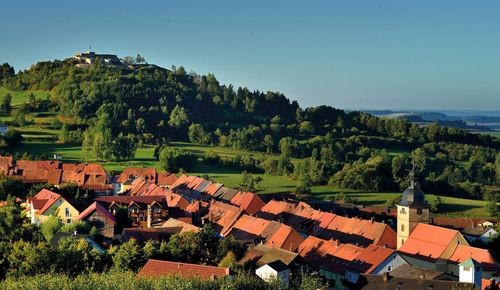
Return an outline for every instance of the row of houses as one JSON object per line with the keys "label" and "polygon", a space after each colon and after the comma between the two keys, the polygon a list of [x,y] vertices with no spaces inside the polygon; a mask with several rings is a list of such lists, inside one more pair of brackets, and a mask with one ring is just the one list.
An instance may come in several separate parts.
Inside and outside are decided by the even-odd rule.
{"label": "row of houses", "polygon": [[[74,220],[84,220],[94,224],[106,237],[115,238],[121,233],[114,233],[117,210],[126,209],[129,216],[133,221],[132,229],[124,229],[122,236],[146,239],[167,239],[171,234],[183,231],[197,231],[203,223],[212,223],[221,236],[232,236],[249,247],[248,256],[260,252],[265,253],[256,261],[262,275],[271,268],[277,273],[293,273],[294,264],[302,265],[299,269],[313,272],[326,279],[338,289],[345,289],[369,280],[366,275],[374,275],[392,271],[403,265],[440,272],[450,280],[461,280],[465,269],[473,265],[476,277],[491,279],[500,270],[498,264],[487,250],[471,247],[459,231],[430,225],[422,193],[415,186],[411,191],[405,190],[403,202],[399,205],[397,214],[398,222],[397,232],[387,224],[353,217],[347,217],[315,209],[306,203],[292,200],[264,202],[258,195],[226,187],[219,183],[193,176],[182,175],[178,178],[172,174],[160,174],[153,169],[127,168],[121,175],[108,179],[116,194],[111,196],[97,196],[85,202],[66,200],[58,194],[45,190],[28,200],[30,217],[33,223],[43,223],[44,218],[55,213],[68,224]],[[52,162],[39,164],[48,170],[53,166],[58,167]],[[83,172],[100,172],[97,167],[87,169],[84,165]],[[272,253],[280,253],[274,260],[270,259]],[[293,260],[280,258],[296,256]],[[245,260],[254,260],[245,255]]]}

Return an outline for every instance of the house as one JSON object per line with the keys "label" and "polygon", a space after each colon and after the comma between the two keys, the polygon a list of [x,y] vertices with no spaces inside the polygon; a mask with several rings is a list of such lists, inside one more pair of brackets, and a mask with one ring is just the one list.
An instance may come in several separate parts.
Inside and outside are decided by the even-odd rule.
{"label": "house", "polygon": [[98,229],[100,234],[101,234],[105,237],[110,238],[114,238],[114,230],[117,223],[115,217],[105,208],[97,202],[95,202],[82,212],[76,219],[87,222]]}
{"label": "house", "polygon": [[239,207],[247,214],[252,215],[254,215],[261,210],[261,208],[266,204],[260,198],[257,194],[250,192],[243,192],[239,191],[231,200],[230,203]]}
{"label": "house", "polygon": [[265,244],[269,246],[276,247],[290,251],[296,251],[299,247],[300,244],[304,241],[304,237],[298,232],[293,228],[283,224],[281,224],[277,230],[265,241]]}
{"label": "house", "polygon": [[472,243],[481,243],[485,245],[488,243],[489,239],[497,235],[499,233],[492,227],[488,227],[476,226],[471,228],[467,228],[461,231],[461,232],[468,241]]}
{"label": "house", "polygon": [[256,267],[260,267],[266,264],[279,260],[284,264],[294,273],[301,273],[305,271],[305,261],[300,257],[298,253],[290,251],[275,247],[271,247],[264,244],[259,244],[247,250],[242,258],[238,262],[238,264],[243,266],[252,268]]}
{"label": "house", "polygon": [[440,271],[455,276],[459,276],[459,264],[464,261],[470,258],[474,258],[482,267],[483,278],[491,278],[495,272],[500,271],[500,266],[488,250],[469,246],[466,240],[459,231],[422,223],[417,225],[404,244],[400,247],[398,251],[401,255],[409,264],[422,268]]}
{"label": "house", "polygon": [[179,197],[172,195],[154,195],[150,196],[103,196],[97,197],[93,200],[97,201],[115,215],[118,210],[123,209],[127,209],[129,217],[132,221],[132,226],[139,227],[152,227],[159,226],[172,217],[177,218],[184,217],[188,217],[188,215],[180,206],[181,203]]}
{"label": "house", "polygon": [[390,272],[398,268],[402,265],[408,265],[406,261],[393,249],[383,247],[375,245],[370,245],[362,251],[355,259],[346,266],[346,272],[345,276],[347,281],[355,284],[362,273],[380,275],[386,272]]}
{"label": "house", "polygon": [[42,189],[38,194],[33,197],[28,199],[28,216],[32,224],[40,224],[44,222],[54,215],[60,218],[63,223],[69,224],[76,220],[79,214],[78,210],[62,196],[56,193],[46,189]]}
{"label": "house", "polygon": [[274,261],[264,265],[255,270],[255,274],[266,282],[270,282],[278,279],[282,281],[285,285],[289,285],[290,274],[290,270],[284,263],[279,260]]}
{"label": "house", "polygon": [[207,215],[202,218],[202,222],[212,222],[214,225],[214,229],[218,232],[223,236],[225,236],[243,213],[243,210],[235,206],[223,203],[224,202],[216,201],[212,200],[209,205],[208,211]]}
{"label": "house", "polygon": [[164,188],[170,189],[170,188],[177,180],[178,179],[176,175],[172,173],[166,172],[162,172],[164,173],[158,173],[157,176],[157,185]]}
{"label": "house", "polygon": [[115,186],[114,186],[116,193],[124,193],[128,191],[133,181],[138,178],[142,178],[144,181],[149,182],[155,184],[157,180],[157,175],[156,168],[147,168],[127,167],[118,177],[114,182]]}
{"label": "house", "polygon": [[170,275],[183,277],[188,278],[197,277],[201,279],[207,279],[222,278],[230,276],[230,268],[210,266],[177,262],[149,259],[137,275],[139,277],[156,277],[166,275]]}

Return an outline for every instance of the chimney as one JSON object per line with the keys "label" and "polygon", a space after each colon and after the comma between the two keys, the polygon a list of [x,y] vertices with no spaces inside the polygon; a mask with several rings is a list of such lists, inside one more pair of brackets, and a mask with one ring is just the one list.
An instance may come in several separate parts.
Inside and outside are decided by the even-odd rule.
{"label": "chimney", "polygon": [[388,272],[384,272],[382,276],[384,284],[385,283],[387,283],[390,277],[389,278],[389,274]]}
{"label": "chimney", "polygon": [[151,206],[152,205],[148,204],[147,209],[147,228],[151,228]]}

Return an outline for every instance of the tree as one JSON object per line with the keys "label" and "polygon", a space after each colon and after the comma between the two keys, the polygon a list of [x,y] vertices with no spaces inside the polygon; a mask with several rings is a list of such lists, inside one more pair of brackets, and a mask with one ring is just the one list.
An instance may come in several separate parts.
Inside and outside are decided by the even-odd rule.
{"label": "tree", "polygon": [[227,267],[233,270],[236,268],[237,264],[237,262],[235,254],[233,252],[229,251],[223,259],[219,262],[218,267]]}
{"label": "tree", "polygon": [[433,213],[437,213],[441,212],[442,202],[441,198],[438,195],[430,204],[430,211]]}
{"label": "tree", "polygon": [[490,216],[494,217],[499,215],[499,207],[497,204],[499,199],[499,195],[497,194],[493,194],[493,193],[489,195],[487,204],[485,205],[485,209],[488,213]]}
{"label": "tree", "polygon": [[182,107],[177,104],[172,111],[170,115],[170,117],[168,123],[171,127],[175,129],[179,129],[186,125],[189,121],[188,114],[185,108]]}
{"label": "tree", "polygon": [[54,235],[54,234],[60,230],[63,225],[62,221],[56,216],[50,216],[47,220],[42,223],[41,227],[41,231],[46,241],[50,241]]}
{"label": "tree", "polygon": [[245,171],[242,172],[242,181],[240,185],[241,189],[245,191],[249,191],[254,192],[259,183],[262,182],[262,178],[259,176],[255,177],[250,173],[245,170]]}
{"label": "tree", "polygon": [[0,110],[1,110],[5,112],[10,112],[11,110],[11,106],[12,96],[8,93],[2,97],[0,101]]}
{"label": "tree", "polygon": [[135,239],[133,238],[122,244],[119,248],[110,250],[112,254],[112,260],[115,268],[123,270],[129,270],[136,271],[144,265],[147,260],[142,249]]}
{"label": "tree", "polygon": [[187,171],[191,171],[195,166],[197,161],[197,157],[191,153],[187,151],[166,146],[160,151],[159,159],[159,163],[161,167],[165,170],[169,172],[178,172],[181,168]]}
{"label": "tree", "polygon": [[200,144],[209,144],[211,140],[209,138],[202,125],[193,123],[189,126],[188,131],[188,137],[190,142]]}
{"label": "tree", "polygon": [[139,54],[138,53],[135,59],[135,63],[138,64],[145,63],[146,61],[144,57]]}
{"label": "tree", "polygon": [[128,65],[132,65],[135,64],[135,59],[131,56],[126,56],[123,58],[123,62]]}

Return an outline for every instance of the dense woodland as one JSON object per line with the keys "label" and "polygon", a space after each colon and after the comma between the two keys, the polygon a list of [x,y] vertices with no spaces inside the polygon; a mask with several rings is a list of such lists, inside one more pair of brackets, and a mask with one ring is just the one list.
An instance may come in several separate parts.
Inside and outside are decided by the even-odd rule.
{"label": "dense woodland", "polygon": [[[51,111],[57,113],[53,127],[60,129],[60,142],[81,144],[87,160],[126,160],[132,158],[138,146],[153,144],[157,146],[157,155],[165,168],[175,172],[180,169],[189,171],[197,161],[181,150],[168,149],[169,141],[187,141],[279,155],[279,158],[258,158],[248,155],[231,158],[210,154],[203,157],[203,162],[215,166],[229,167],[248,171],[290,176],[300,182],[295,193],[308,194],[310,186],[327,184],[337,187],[368,191],[399,191],[407,186],[406,176],[414,158],[425,192],[445,195],[494,200],[498,198],[493,191],[485,191],[484,186],[498,186],[500,182],[500,140],[487,135],[472,134],[460,129],[441,127],[436,124],[420,127],[406,120],[379,118],[360,112],[348,112],[328,106],[304,108],[277,92],[262,92],[220,84],[213,74],[201,75],[186,72],[183,67],[163,68],[146,64],[118,67],[96,65],[78,69],[70,59],[63,61],[41,62],[24,71],[16,73],[7,63],[1,67],[0,84],[11,90],[42,90],[50,92],[50,99],[31,99],[18,109],[13,119],[14,124],[23,125],[30,113]],[[3,99],[1,109],[9,110],[8,100]],[[5,143],[4,151],[8,152],[9,143]],[[390,154],[396,151],[404,154]]]}

